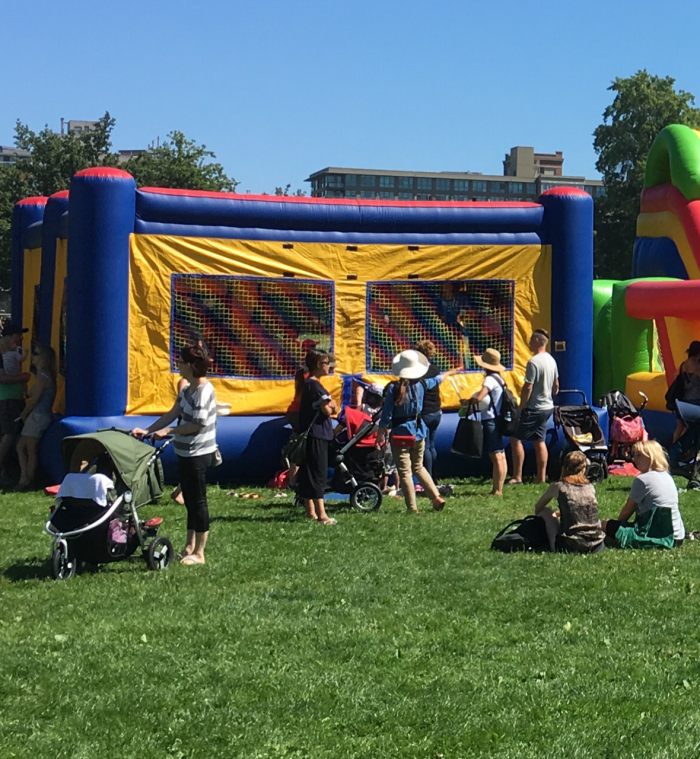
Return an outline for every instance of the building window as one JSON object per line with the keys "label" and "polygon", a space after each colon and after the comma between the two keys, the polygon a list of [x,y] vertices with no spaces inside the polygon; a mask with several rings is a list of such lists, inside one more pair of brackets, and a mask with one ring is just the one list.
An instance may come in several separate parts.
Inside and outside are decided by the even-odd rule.
{"label": "building window", "polygon": [[438,194],[435,196],[435,200],[442,201],[444,201],[448,199],[446,195],[444,194]]}
{"label": "building window", "polygon": [[346,190],[345,195],[346,198],[355,198],[356,196],[356,191],[354,190]]}
{"label": "building window", "polygon": [[379,197],[382,199],[393,199],[394,197],[394,192],[382,191],[384,192],[379,192]]}
{"label": "building window", "polygon": [[417,194],[416,197],[417,200],[427,200],[429,199],[429,195],[427,194]]}
{"label": "building window", "polygon": [[399,200],[412,200],[413,198],[413,194],[411,193],[403,192],[399,192],[398,195]]}
{"label": "building window", "polygon": [[427,177],[418,177],[417,180],[417,185],[418,189],[428,190],[432,189],[432,179]]}
{"label": "building window", "polygon": [[361,175],[360,179],[362,187],[376,187],[376,177],[373,175]]}
{"label": "building window", "polygon": [[380,176],[380,187],[393,188],[395,183],[395,178],[392,176]]}
{"label": "building window", "polygon": [[502,182],[495,181],[490,183],[489,191],[492,192],[503,192],[504,190],[504,183]]}
{"label": "building window", "polygon": [[601,197],[606,195],[606,188],[603,186],[598,186],[597,189],[596,193],[596,197]]}
{"label": "building window", "polygon": [[475,201],[484,202],[488,200],[488,197],[483,195],[478,195],[474,197],[474,199]]}
{"label": "building window", "polygon": [[345,182],[346,186],[351,187],[355,187],[357,183],[357,175],[352,174],[348,174],[345,178]]}
{"label": "building window", "polygon": [[509,193],[514,194],[521,195],[523,192],[523,183],[517,182],[509,182]]}
{"label": "building window", "polygon": [[399,177],[399,187],[406,189],[413,189],[413,177],[401,176],[403,177]]}
{"label": "building window", "polygon": [[343,182],[343,177],[340,175],[331,175],[333,174],[327,176],[327,186],[342,186]]}
{"label": "building window", "polygon": [[435,186],[436,190],[441,191],[450,191],[450,179],[438,178]]}
{"label": "building window", "polygon": [[361,198],[366,199],[374,198],[376,194],[372,191],[361,191],[360,196]]}
{"label": "building window", "polygon": [[487,182],[483,180],[474,180],[472,183],[472,188],[474,192],[485,192],[487,189]]}
{"label": "building window", "polygon": [[454,180],[454,188],[455,192],[460,191],[464,192],[468,191],[468,180]]}
{"label": "building window", "polygon": [[527,183],[526,186],[526,193],[529,195],[535,195],[537,191],[536,188],[536,183]]}

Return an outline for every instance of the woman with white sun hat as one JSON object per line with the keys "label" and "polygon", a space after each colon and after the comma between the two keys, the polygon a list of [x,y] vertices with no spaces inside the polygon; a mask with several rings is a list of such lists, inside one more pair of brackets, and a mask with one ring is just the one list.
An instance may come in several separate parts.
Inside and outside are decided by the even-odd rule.
{"label": "woman with white sun hat", "polygon": [[433,378],[423,379],[429,367],[429,361],[423,354],[413,350],[405,350],[393,358],[391,372],[400,380],[391,383],[387,389],[377,439],[377,447],[382,446],[389,435],[393,458],[397,466],[401,489],[409,512],[418,514],[413,479],[414,474],[432,502],[433,509],[439,511],[444,507],[445,501],[441,497],[431,477],[423,466],[423,459],[427,429],[421,418],[425,390],[434,388],[442,382],[445,377],[457,373],[460,369],[452,369]]}

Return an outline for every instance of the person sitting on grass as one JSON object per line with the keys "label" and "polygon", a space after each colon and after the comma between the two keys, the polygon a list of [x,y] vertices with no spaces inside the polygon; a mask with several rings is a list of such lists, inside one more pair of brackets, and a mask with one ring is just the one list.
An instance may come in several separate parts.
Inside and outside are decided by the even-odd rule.
{"label": "person sitting on grass", "polygon": [[[633,447],[633,461],[640,474],[635,478],[626,503],[616,520],[604,520],[603,525],[608,545],[625,548],[645,548],[652,547],[669,548],[681,546],[685,537],[685,529],[679,508],[678,493],[674,480],[668,471],[669,467],[665,452],[657,441],[639,441]],[[636,518],[634,524],[628,521],[636,512]]]}
{"label": "person sitting on grass", "polygon": [[[595,489],[585,476],[588,460],[582,452],[574,451],[567,454],[564,460],[560,481],[552,484],[538,501],[534,510],[535,514],[544,519],[550,544],[550,550],[567,553],[598,553],[604,549],[605,534],[600,522]],[[556,497],[559,511],[553,511],[546,505]]]}

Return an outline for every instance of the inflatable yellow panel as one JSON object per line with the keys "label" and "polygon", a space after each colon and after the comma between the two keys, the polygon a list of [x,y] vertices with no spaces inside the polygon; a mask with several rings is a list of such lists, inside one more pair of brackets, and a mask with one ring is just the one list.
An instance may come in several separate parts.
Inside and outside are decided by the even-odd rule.
{"label": "inflatable yellow panel", "polygon": [[511,370],[505,378],[513,390],[520,391],[529,354],[527,343],[532,327],[550,328],[551,250],[548,246],[426,246],[314,243],[213,239],[133,234],[130,245],[129,390],[127,414],[157,414],[170,408],[175,398],[177,353],[185,345],[201,338],[215,363],[211,378],[220,401],[231,404],[231,414],[284,413],[293,395],[293,375],[307,348],[316,346],[336,353],[336,371],[323,382],[338,400],[348,375],[363,375],[385,383],[391,378],[386,372],[391,356],[419,339],[430,338],[438,345],[437,363],[442,367],[467,365],[468,371],[455,377],[457,390],[448,382],[442,385],[443,404],[449,409],[481,387],[483,374],[475,369],[471,356],[487,347],[498,347]]}

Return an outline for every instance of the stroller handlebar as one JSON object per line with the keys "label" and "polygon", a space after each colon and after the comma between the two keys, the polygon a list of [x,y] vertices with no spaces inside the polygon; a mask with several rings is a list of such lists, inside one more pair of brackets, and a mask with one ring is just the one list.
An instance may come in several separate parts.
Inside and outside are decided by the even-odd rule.
{"label": "stroller handlebar", "polygon": [[557,396],[564,394],[577,394],[581,396],[583,401],[583,405],[589,405],[587,399],[585,392],[578,389],[560,389]]}

